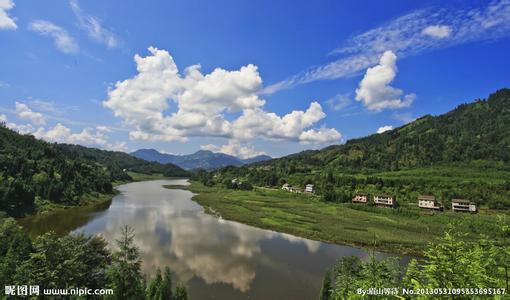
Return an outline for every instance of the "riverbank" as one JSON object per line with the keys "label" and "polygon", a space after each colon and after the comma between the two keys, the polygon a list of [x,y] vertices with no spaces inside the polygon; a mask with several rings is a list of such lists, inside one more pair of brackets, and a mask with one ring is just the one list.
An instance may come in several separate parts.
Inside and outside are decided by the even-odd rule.
{"label": "riverbank", "polygon": [[260,228],[283,232],[307,238],[331,243],[352,245],[358,247],[372,247],[378,250],[402,254],[421,255],[427,244],[442,235],[448,223],[456,222],[467,234],[464,238],[468,240],[477,240],[482,233],[491,238],[495,231],[496,214],[490,213],[483,213],[475,215],[449,212],[431,214],[423,211],[407,209],[387,209],[348,204],[327,203],[314,196],[290,193],[284,191],[262,188],[256,188],[252,191],[244,191],[227,189],[220,187],[207,187],[197,182],[191,182],[190,186],[165,186],[166,188],[185,189],[197,194],[192,199],[205,208],[206,212],[211,210],[219,214],[225,219],[236,221]]}
{"label": "riverbank", "polygon": [[[82,217],[84,212],[95,212],[105,210],[109,207],[114,197],[120,192],[115,188],[125,183],[156,180],[165,179],[171,179],[160,174],[146,174],[130,172],[129,173],[133,180],[127,181],[119,181],[111,182],[114,188],[113,192],[109,194],[93,193],[83,195],[78,205],[59,205],[46,200],[38,199],[35,200],[36,209],[33,214],[17,219],[18,223],[28,231],[32,237],[48,232],[48,228],[52,228],[59,235],[65,235],[70,231],[66,228],[75,227],[86,223],[89,219]],[[59,220],[58,224],[53,224],[54,222],[49,222],[50,219]],[[51,224],[50,226],[44,225],[41,224]],[[57,228],[65,228],[61,230]],[[68,225],[73,223],[73,226]]]}

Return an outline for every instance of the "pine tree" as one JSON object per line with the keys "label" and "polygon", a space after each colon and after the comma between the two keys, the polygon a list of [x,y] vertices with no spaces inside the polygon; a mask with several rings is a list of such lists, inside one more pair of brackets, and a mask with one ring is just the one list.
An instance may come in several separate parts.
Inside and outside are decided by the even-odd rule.
{"label": "pine tree", "polygon": [[163,280],[161,284],[161,291],[162,299],[172,299],[172,284],[171,271],[169,267],[166,267],[164,271]]}
{"label": "pine tree", "polygon": [[147,294],[148,299],[152,299],[157,300],[164,299],[166,298],[162,298],[162,293],[161,289],[162,285],[162,277],[160,269],[159,268],[156,270],[156,274],[154,278],[150,281],[148,289]]}
{"label": "pine tree", "polygon": [[116,240],[119,251],[113,254],[113,261],[108,271],[108,277],[111,287],[114,291],[114,299],[140,299],[144,298],[143,277],[141,271],[141,260],[139,256],[139,250],[134,243],[134,236],[133,229],[127,226],[124,226],[121,231],[121,235],[120,239]]}
{"label": "pine tree", "polygon": [[175,289],[174,294],[172,300],[187,300],[188,298],[187,291],[185,287],[183,285],[179,284]]}

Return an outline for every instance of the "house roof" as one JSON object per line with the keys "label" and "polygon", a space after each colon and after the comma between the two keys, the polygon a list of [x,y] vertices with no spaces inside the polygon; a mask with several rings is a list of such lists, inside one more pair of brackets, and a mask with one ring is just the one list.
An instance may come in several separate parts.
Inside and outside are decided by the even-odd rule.
{"label": "house roof", "polygon": [[380,194],[375,196],[376,197],[386,197],[393,198],[393,196],[385,194]]}
{"label": "house roof", "polygon": [[461,203],[466,203],[468,204],[473,203],[469,200],[465,199],[452,199],[452,202]]}
{"label": "house roof", "polygon": [[418,196],[418,199],[421,200],[434,200],[436,199],[435,196],[431,195],[422,195]]}

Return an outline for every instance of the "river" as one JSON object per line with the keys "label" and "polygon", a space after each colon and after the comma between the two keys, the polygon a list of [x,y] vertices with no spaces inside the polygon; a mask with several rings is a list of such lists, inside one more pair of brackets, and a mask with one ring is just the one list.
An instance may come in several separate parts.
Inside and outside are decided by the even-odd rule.
{"label": "river", "polygon": [[[316,299],[319,293],[324,273],[339,257],[353,255],[364,258],[368,256],[366,251],[353,247],[329,244],[257,228],[205,214],[203,208],[191,200],[193,194],[188,191],[163,188],[163,185],[179,185],[188,183],[183,179],[138,182],[122,185],[117,188],[120,192],[110,203],[87,208],[78,208],[40,217],[28,218],[21,223],[33,234],[39,234],[52,229],[62,234],[67,232],[91,234],[101,234],[112,246],[119,236],[120,228],[125,225],[132,227],[136,233],[135,243],[140,249],[143,262],[142,269],[147,274],[152,274],[157,267],[162,268],[169,266],[175,274],[175,279],[186,285],[191,299]],[[378,253],[379,257],[389,255]]]}

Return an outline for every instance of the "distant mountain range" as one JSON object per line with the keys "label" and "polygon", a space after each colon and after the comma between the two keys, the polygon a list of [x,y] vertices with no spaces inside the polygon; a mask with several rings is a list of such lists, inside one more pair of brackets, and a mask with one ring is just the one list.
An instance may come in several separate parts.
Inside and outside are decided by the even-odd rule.
{"label": "distant mountain range", "polygon": [[228,166],[238,166],[246,164],[264,161],[272,159],[270,156],[265,155],[261,155],[246,159],[242,159],[223,153],[215,153],[211,151],[201,150],[189,155],[175,155],[162,153],[154,149],[140,149],[131,153],[132,156],[149,161],[153,161],[165,164],[169,163],[174,164],[184,169],[190,170],[193,169],[213,169]]}

